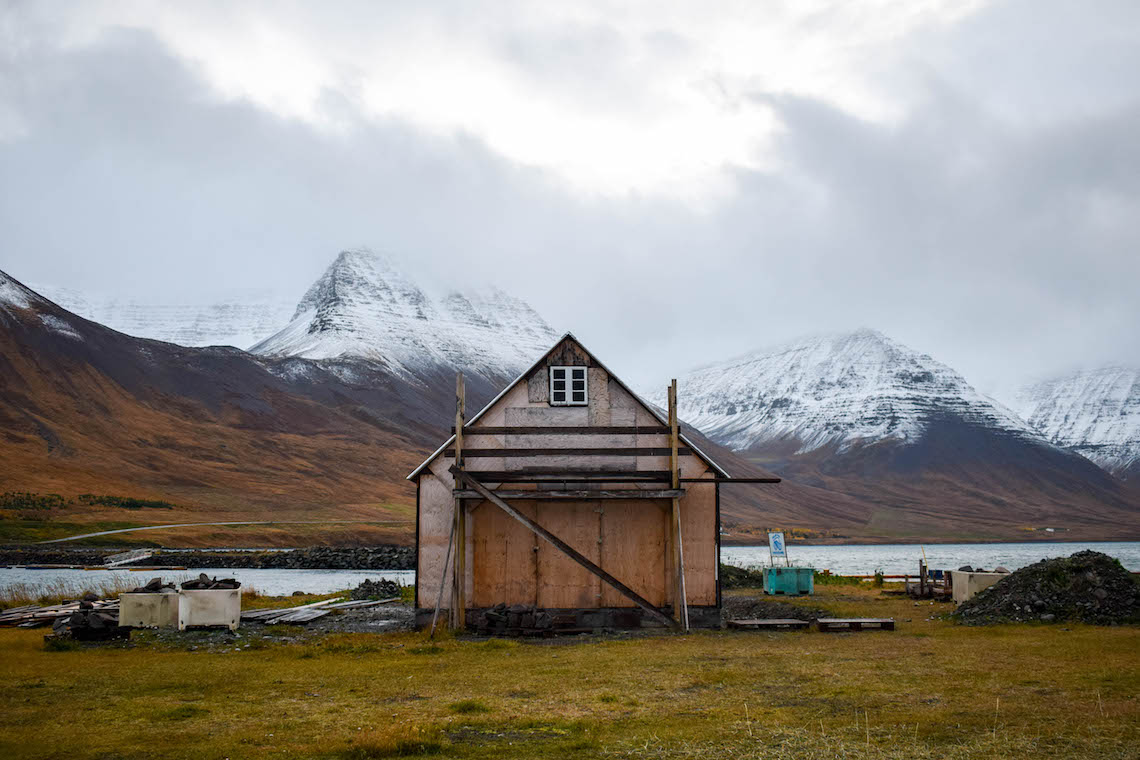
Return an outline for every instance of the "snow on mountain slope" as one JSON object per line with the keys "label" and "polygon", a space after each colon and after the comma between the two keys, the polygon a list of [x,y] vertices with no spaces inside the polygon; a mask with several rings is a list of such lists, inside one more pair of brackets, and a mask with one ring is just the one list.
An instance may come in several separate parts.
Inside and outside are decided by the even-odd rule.
{"label": "snow on mountain slope", "polygon": [[298,305],[293,319],[286,328],[250,348],[253,353],[276,357],[292,356],[311,359],[360,358],[381,362],[397,373],[414,374],[441,367],[461,369],[488,377],[512,376],[523,370],[556,340],[558,336],[527,303],[495,289],[482,296],[455,292],[434,300],[385,256],[363,249],[342,252],[320,279],[308,291]]}
{"label": "snow on mountain slope", "polygon": [[800,454],[831,444],[837,444],[841,452],[856,444],[889,440],[908,443],[919,441],[930,420],[950,417],[1037,441],[1041,438],[1012,412],[974,389],[951,368],[867,328],[850,333],[812,337],[695,370],[679,381],[680,416],[722,445],[742,451],[761,444],[788,440],[798,442]]}
{"label": "snow on mountain slope", "polygon": [[245,349],[288,324],[294,308],[292,303],[270,292],[257,290],[235,292],[223,300],[212,303],[161,303],[96,294],[46,285],[35,285],[35,290],[69,311],[131,336],[154,339],[191,347],[227,345]]}
{"label": "snow on mountain slope", "polygon": [[1112,473],[1120,474],[1131,469],[1140,469],[1140,370],[1134,368],[1112,367],[1080,372],[1027,386],[1018,393],[1012,405],[1028,423],[1056,445],[1076,451]]}

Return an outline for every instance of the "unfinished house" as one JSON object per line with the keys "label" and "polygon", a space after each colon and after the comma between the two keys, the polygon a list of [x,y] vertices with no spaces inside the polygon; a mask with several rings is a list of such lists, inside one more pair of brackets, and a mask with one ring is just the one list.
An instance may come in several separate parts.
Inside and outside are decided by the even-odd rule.
{"label": "unfinished house", "polygon": [[465,418],[461,377],[457,383],[456,425],[453,436],[407,477],[417,483],[416,622],[511,633],[660,625],[682,627],[720,625],[719,540],[719,486],[730,477],[687,439],[677,422],[675,380],[669,391],[669,413],[664,416],[645,404],[569,333],[476,415]]}

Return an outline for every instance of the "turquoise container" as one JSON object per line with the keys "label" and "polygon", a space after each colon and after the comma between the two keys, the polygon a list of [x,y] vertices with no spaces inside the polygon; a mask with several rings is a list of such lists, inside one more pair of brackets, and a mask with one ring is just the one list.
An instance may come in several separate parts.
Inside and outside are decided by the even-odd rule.
{"label": "turquoise container", "polygon": [[796,567],[771,567],[762,569],[764,580],[763,584],[765,593],[772,595],[812,595],[814,591],[814,568]]}

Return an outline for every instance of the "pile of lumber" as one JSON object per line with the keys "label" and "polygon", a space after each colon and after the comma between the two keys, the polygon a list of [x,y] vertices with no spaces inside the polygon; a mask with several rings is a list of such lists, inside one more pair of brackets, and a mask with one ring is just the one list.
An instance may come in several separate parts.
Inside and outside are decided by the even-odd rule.
{"label": "pile of lumber", "polygon": [[240,618],[244,622],[255,622],[263,624],[288,624],[303,625],[337,611],[366,608],[397,601],[399,596],[388,599],[380,600],[353,600],[332,599],[301,606],[281,609],[263,609],[243,611]]}
{"label": "pile of lumber", "polygon": [[[31,605],[3,610],[0,614],[0,627],[34,628],[53,624],[57,619],[70,616],[80,611],[81,601],[75,600],[55,605],[43,606]],[[108,600],[98,600],[91,602],[93,610],[118,617],[119,602],[118,598]]]}

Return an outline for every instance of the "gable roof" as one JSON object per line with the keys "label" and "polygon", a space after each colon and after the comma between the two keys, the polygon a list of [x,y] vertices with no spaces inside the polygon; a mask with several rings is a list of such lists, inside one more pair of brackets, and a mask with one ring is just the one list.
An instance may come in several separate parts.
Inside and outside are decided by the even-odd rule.
{"label": "gable roof", "polygon": [[[545,362],[548,357],[567,339],[573,340],[607,375],[640,404],[663,425],[668,425],[668,419],[656,408],[644,400],[607,367],[574,336],[571,332],[567,332],[513,381],[509,384],[477,413],[465,422],[464,428],[476,421],[487,412],[510,391],[518,385]],[[453,434],[422,463],[405,478],[413,481],[445,450],[455,441],[455,435]],[[732,477],[698,448],[682,433],[679,437],[681,442],[688,447],[704,462],[724,478]]]}

